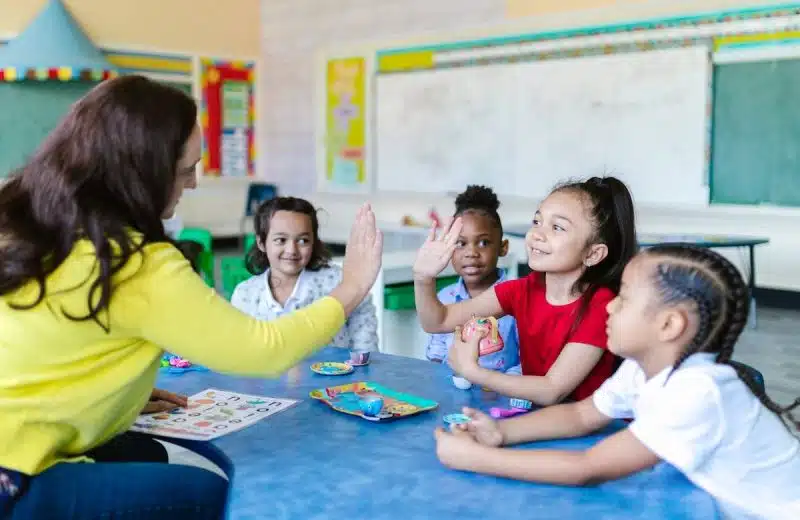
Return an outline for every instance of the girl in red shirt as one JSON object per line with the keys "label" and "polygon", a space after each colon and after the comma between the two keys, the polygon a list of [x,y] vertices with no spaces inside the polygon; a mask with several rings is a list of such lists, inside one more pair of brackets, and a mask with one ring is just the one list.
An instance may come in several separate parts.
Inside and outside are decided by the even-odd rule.
{"label": "girl in red shirt", "polygon": [[538,405],[551,405],[566,399],[580,400],[591,395],[615,371],[615,357],[607,350],[606,307],[618,292],[623,269],[637,250],[632,197],[625,183],[614,177],[595,178],[560,185],[540,204],[526,238],[529,265],[533,272],[525,278],[505,282],[473,299],[450,305],[442,305],[436,297],[435,278],[449,263],[461,230],[461,220],[455,219],[438,239],[434,229],[418,253],[414,266],[415,294],[416,305],[423,329],[431,334],[454,331],[473,317],[512,315],[517,321],[523,377],[487,370],[478,365],[478,351],[469,343],[455,342],[448,359],[453,370],[471,382],[510,397],[529,400]]}

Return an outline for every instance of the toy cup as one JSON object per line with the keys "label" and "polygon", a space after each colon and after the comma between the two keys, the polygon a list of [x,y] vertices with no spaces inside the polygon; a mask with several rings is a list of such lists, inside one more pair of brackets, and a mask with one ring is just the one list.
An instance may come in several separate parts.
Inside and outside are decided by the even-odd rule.
{"label": "toy cup", "polygon": [[465,324],[462,330],[462,340],[467,341],[475,334],[481,331],[486,331],[486,335],[481,340],[479,346],[479,356],[485,356],[497,352],[503,349],[504,343],[499,333],[499,328],[496,318],[491,317],[485,318],[474,318]]}
{"label": "toy cup", "polygon": [[464,378],[457,376],[453,376],[452,379],[454,385],[458,388],[462,390],[467,390],[472,387],[472,383]]}
{"label": "toy cup", "polygon": [[361,410],[364,415],[370,417],[374,417],[379,415],[383,407],[384,402],[382,398],[373,396],[368,396],[366,397],[362,397],[359,402],[359,406]]}
{"label": "toy cup", "polygon": [[370,352],[350,352],[350,364],[353,366],[363,366],[368,364],[370,359]]}

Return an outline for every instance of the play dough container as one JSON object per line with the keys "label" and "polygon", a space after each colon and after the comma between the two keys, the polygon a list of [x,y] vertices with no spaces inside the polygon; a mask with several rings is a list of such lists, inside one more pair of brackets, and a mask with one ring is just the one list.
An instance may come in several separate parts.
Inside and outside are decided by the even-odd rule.
{"label": "play dough container", "polygon": [[503,349],[504,343],[500,335],[497,320],[493,317],[475,318],[466,323],[462,330],[462,340],[467,341],[475,334],[481,331],[486,331],[486,336],[480,341],[479,348],[479,356],[485,356],[497,352]]}

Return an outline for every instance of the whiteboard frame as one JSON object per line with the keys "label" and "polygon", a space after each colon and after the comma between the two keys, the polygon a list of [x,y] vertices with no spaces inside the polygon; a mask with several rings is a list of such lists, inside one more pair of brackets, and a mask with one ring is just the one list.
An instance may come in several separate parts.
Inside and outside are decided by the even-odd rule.
{"label": "whiteboard frame", "polygon": [[[380,73],[377,66],[380,55],[391,52],[399,53],[429,49],[441,54],[448,53],[451,59],[468,57],[472,59],[481,57],[480,53],[493,52],[503,48],[506,52],[561,50],[600,47],[639,42],[661,43],[680,38],[713,38],[744,33],[771,34],[800,28],[800,1],[788,4],[712,11],[686,16],[671,16],[618,23],[602,23],[553,31],[544,28],[549,22],[556,26],[567,24],[556,21],[569,18],[559,15],[456,31],[444,31],[433,37],[427,32],[398,39],[367,40],[317,50],[314,106],[317,116],[315,135],[317,176],[316,191],[323,193],[379,193],[389,195],[409,192],[389,192],[377,190],[374,147],[376,141],[375,132],[376,76]],[[325,181],[325,79],[327,60],[355,56],[366,58],[367,87],[366,154],[365,169],[369,180],[366,186],[359,190],[336,187]],[[781,45],[765,43],[747,50],[710,48],[709,67],[731,62],[800,58],[800,46]],[[644,25],[660,25],[677,24],[671,27],[634,30]],[[709,186],[711,174],[710,161],[706,167],[704,186]],[[514,41],[535,38],[540,36],[553,38],[541,41],[514,43]],[[791,15],[763,16],[787,10],[799,10]],[[696,21],[717,17],[719,21],[701,24]],[[711,146],[711,120],[710,120],[706,146]],[[601,34],[579,36],[594,29],[600,30]],[[709,199],[702,208],[713,207]],[[735,18],[731,21],[722,21],[722,17]],[[708,89],[714,90],[711,81]],[[711,94],[708,101],[714,103]]]}

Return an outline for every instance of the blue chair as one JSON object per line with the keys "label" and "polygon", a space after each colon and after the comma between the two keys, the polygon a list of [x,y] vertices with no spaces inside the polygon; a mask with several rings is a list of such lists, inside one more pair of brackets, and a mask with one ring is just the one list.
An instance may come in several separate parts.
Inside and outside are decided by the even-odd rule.
{"label": "blue chair", "polygon": [[764,378],[762,373],[753,367],[743,363],[731,360],[729,364],[732,366],[737,367],[748,373],[754,380],[758,386],[761,391],[765,391],[765,383]]}

